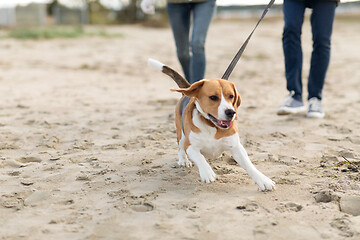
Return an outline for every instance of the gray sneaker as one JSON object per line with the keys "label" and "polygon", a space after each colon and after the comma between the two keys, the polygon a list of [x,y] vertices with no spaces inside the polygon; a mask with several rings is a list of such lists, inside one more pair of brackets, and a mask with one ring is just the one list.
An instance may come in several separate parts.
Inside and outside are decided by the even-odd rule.
{"label": "gray sneaker", "polygon": [[310,118],[323,118],[325,115],[324,111],[322,109],[321,102],[322,101],[315,97],[314,97],[309,100],[309,108],[307,113],[306,116]]}
{"label": "gray sneaker", "polygon": [[293,98],[294,92],[291,92],[285,99],[283,104],[279,107],[277,111],[277,115],[284,115],[293,114],[297,113],[304,112],[306,109],[302,101],[296,100],[297,99]]}

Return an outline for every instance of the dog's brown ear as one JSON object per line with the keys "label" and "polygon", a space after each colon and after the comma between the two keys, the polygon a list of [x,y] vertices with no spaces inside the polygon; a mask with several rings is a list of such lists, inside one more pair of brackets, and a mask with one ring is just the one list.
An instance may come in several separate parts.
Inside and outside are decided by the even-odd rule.
{"label": "dog's brown ear", "polygon": [[192,84],[189,88],[171,89],[171,91],[174,91],[179,92],[189,97],[195,97],[197,96],[199,91],[206,81],[207,80],[203,80],[196,82]]}
{"label": "dog's brown ear", "polygon": [[235,85],[233,82],[234,94],[235,92],[234,96],[234,100],[233,105],[235,108],[235,109],[239,108],[239,107],[241,103],[241,99],[240,95],[237,90]]}
{"label": "dog's brown ear", "polygon": [[[235,84],[233,83],[234,95],[233,105],[235,109],[236,113],[237,111],[237,110],[239,107],[241,103],[241,99],[240,95],[237,90]],[[238,114],[236,114],[235,120],[239,119],[238,118]]]}

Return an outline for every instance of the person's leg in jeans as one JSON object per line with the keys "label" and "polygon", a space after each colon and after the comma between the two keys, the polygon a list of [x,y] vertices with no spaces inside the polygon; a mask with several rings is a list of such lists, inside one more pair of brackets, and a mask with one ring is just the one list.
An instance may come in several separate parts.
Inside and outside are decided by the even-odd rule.
{"label": "person's leg in jeans", "polygon": [[311,64],[309,77],[308,84],[308,99],[315,97],[321,100],[322,98],[322,90],[324,85],[326,73],[329,65],[330,60],[331,42],[331,37],[333,25],[334,18],[335,14],[336,2],[324,1],[315,1],[312,6],[313,10],[311,17],[311,22],[313,38],[313,48],[311,60]]}
{"label": "person's leg in jeans", "polygon": [[177,51],[177,55],[183,70],[185,77],[189,82],[191,81],[190,70],[190,62],[191,62],[189,38],[190,31],[191,11],[191,4],[175,4],[167,3],[167,9],[168,15],[174,38]]}
{"label": "person's leg in jeans", "polygon": [[209,1],[198,3],[193,3],[193,28],[191,42],[191,49],[192,55],[190,63],[190,74],[191,84],[204,78],[206,66],[205,47],[205,43],[208,30],[210,24],[213,17],[214,12],[216,5],[215,0],[207,0]]}
{"label": "person's leg in jeans", "polygon": [[304,14],[306,6],[305,1],[288,0],[284,0],[283,7],[284,18],[283,43],[283,49],[285,61],[285,72],[287,83],[287,88],[290,92],[294,91],[294,95],[293,98],[299,101],[302,101],[302,70],[303,56],[301,44],[301,39],[302,27],[304,19]]}

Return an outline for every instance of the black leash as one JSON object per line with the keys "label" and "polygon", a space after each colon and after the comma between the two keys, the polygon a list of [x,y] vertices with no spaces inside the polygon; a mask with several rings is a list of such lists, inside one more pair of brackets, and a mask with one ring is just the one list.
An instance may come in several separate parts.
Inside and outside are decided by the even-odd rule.
{"label": "black leash", "polygon": [[245,49],[247,45],[255,30],[259,24],[263,19],[268,11],[272,6],[275,1],[276,0],[270,0],[269,4],[268,4],[263,13],[261,17],[253,30],[241,47],[233,59],[222,77],[222,79],[228,80],[229,77],[236,65],[241,56]]}

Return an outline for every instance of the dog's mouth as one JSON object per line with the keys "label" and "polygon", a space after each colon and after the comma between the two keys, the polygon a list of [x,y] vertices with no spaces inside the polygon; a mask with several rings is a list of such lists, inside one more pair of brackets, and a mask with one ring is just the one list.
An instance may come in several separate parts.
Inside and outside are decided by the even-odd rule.
{"label": "dog's mouth", "polygon": [[220,128],[226,129],[231,127],[232,123],[232,121],[231,120],[223,121],[225,120],[220,120],[216,118],[210,114],[208,114],[209,118],[214,124]]}

